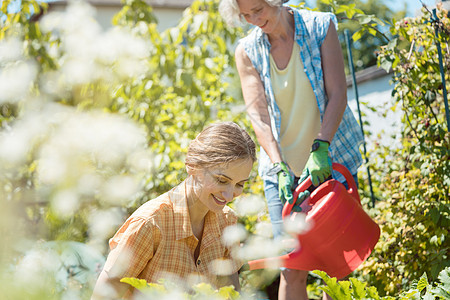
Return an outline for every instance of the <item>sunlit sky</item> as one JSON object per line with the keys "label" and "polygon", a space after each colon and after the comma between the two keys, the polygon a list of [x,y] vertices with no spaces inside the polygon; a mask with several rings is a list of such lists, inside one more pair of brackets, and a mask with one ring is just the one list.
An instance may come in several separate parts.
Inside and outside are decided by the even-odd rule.
{"label": "sunlit sky", "polygon": [[[422,5],[421,2],[422,2],[430,8],[435,6],[436,1],[434,0],[399,0],[395,1],[389,0],[383,0],[385,4],[389,6],[391,9],[395,10],[399,10],[403,8],[405,2],[406,3],[407,3],[408,12],[408,16],[414,16],[419,9],[420,9]],[[315,0],[291,0],[287,3],[292,3],[296,4],[300,2],[300,1],[304,1],[310,6],[312,6],[315,2]],[[1,4],[2,0],[0,0]]]}
{"label": "sunlit sky", "polygon": [[[404,6],[405,2],[406,4],[407,2],[408,16],[414,16],[419,9],[420,11],[420,9],[422,5],[421,0],[398,0],[394,1],[390,0],[383,0],[385,4],[393,10],[395,11],[397,10],[401,10]],[[291,3],[296,4],[302,1],[306,2],[309,6],[312,6],[315,2],[315,0],[291,0],[287,3]],[[430,8],[435,7],[436,0],[422,0],[422,2]]]}

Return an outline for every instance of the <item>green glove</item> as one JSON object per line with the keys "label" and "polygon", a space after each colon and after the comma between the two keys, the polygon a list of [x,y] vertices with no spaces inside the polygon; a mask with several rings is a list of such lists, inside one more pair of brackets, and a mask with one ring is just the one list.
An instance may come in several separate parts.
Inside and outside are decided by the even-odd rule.
{"label": "green glove", "polygon": [[[298,182],[300,184],[310,176],[313,185],[317,187],[328,178],[331,174],[332,168],[332,164],[331,159],[328,154],[329,150],[329,142],[316,139],[313,144],[308,161]],[[302,200],[306,199],[311,193],[307,190],[301,193],[300,193],[298,198]]]}
{"label": "green glove", "polygon": [[292,203],[293,199],[292,190],[291,190],[293,183],[293,179],[289,172],[288,168],[284,162],[281,162],[277,163],[281,168],[281,170],[277,173],[278,177],[278,181],[279,195],[281,201],[283,205],[287,202]]}

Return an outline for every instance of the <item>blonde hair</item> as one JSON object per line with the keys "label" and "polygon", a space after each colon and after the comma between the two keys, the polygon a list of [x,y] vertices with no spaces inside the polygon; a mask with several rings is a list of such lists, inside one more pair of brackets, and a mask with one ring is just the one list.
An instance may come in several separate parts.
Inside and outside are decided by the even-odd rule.
{"label": "blonde hair", "polygon": [[[219,6],[219,12],[225,22],[228,26],[233,27],[243,24],[240,14],[239,6],[238,5],[237,0],[221,0]],[[280,6],[284,3],[288,2],[290,0],[264,0],[268,5],[276,7]],[[240,1],[246,1],[242,0]]]}
{"label": "blonde hair", "polygon": [[190,142],[185,161],[186,167],[194,169],[205,169],[220,164],[232,162],[241,159],[251,159],[254,163],[256,160],[256,149],[255,144],[246,131],[233,122],[221,122],[214,123],[206,127],[195,139]]}

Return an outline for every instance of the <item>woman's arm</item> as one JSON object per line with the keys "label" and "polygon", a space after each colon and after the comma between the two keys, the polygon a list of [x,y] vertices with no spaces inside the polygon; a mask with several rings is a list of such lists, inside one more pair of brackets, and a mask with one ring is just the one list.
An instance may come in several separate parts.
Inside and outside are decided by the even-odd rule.
{"label": "woman's arm", "polygon": [[239,280],[239,276],[237,272],[229,276],[231,284],[234,285],[235,289],[235,290],[240,292],[241,290],[241,288]]}
{"label": "woman's arm", "polygon": [[92,299],[115,299],[123,297],[127,290],[132,288],[127,284],[120,282],[120,279],[126,277],[133,277],[137,278],[148,263],[152,259],[155,245],[159,245],[159,239],[152,233],[155,227],[152,222],[152,218],[147,219],[139,218],[129,218],[110,241],[111,251],[108,256],[102,271],[97,281],[93,292]]}
{"label": "woman's arm", "polygon": [[239,280],[239,276],[237,272],[227,276],[222,276],[218,277],[218,286],[221,287],[232,285],[234,286],[236,291],[240,292],[241,290],[241,288]]}
{"label": "woman's arm", "polygon": [[325,91],[328,98],[328,103],[324,115],[320,131],[317,138],[331,142],[340,124],[347,104],[347,88],[344,67],[344,62],[342,52],[335,27],[332,21],[330,23],[327,34],[321,48],[322,66],[324,77]]}
{"label": "woman's arm", "polygon": [[263,85],[259,75],[253,66],[250,60],[246,54],[242,46],[238,45],[235,54],[237,69],[240,77],[243,95],[246,106],[247,113],[250,119],[258,141],[270,158],[273,163],[282,161],[280,149],[272,133],[269,114]]}
{"label": "woman's arm", "polygon": [[123,296],[130,286],[127,284],[120,282],[120,279],[116,278],[110,278],[106,272],[102,270],[94,288],[93,294],[92,295],[91,300],[114,299],[120,298]]}

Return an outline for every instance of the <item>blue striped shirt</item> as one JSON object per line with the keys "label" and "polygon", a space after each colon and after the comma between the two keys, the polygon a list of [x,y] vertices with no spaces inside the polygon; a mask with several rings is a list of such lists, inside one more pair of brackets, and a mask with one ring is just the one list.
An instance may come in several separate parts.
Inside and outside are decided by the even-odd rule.
{"label": "blue striped shirt", "polygon": [[[332,14],[292,8],[294,14],[295,26],[295,39],[300,47],[300,54],[306,75],[311,83],[317,102],[322,122],[328,100],[325,92],[320,48],[325,38],[331,21],[337,25],[336,17]],[[256,70],[259,74],[265,89],[273,136],[280,144],[280,134],[281,114],[276,102],[271,82],[269,53],[271,47],[267,35],[257,26],[249,35],[240,40],[246,53]],[[340,125],[332,141],[329,149],[333,162],[338,162],[347,167],[352,174],[356,174],[358,167],[363,163],[359,148],[363,141],[361,129],[350,109],[347,105]],[[263,179],[276,181],[276,174],[268,174],[272,161],[261,146],[259,164],[259,174]],[[342,182],[345,178],[340,174],[333,171],[333,177]]]}

